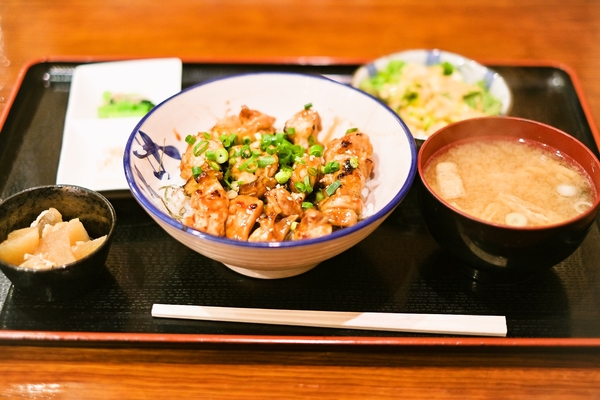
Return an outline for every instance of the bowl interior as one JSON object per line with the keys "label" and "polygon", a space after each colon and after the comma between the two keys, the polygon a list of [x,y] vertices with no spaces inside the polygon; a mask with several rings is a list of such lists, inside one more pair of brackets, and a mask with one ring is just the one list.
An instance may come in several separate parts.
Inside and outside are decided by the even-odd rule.
{"label": "bowl interior", "polygon": [[[466,82],[471,83],[476,83],[483,80],[485,86],[493,96],[500,100],[502,104],[500,115],[508,115],[512,107],[512,94],[508,85],[502,76],[493,70],[473,60],[454,53],[436,49],[414,49],[390,54],[376,59],[370,63],[362,66],[355,71],[351,81],[352,86],[359,87],[361,82],[377,73],[377,71],[384,70],[390,61],[397,60],[418,64],[427,65],[433,65],[445,62],[448,62],[455,66],[462,74]],[[427,138],[422,138],[416,137],[416,139],[423,140]]]}
{"label": "bowl interior", "polygon": [[[126,145],[124,161],[125,173],[133,195],[149,213],[178,229],[185,229],[178,221],[170,217],[163,203],[163,187],[171,185],[181,185],[185,182],[179,176],[180,158],[187,146],[184,140],[187,135],[210,130],[218,120],[230,115],[236,115],[244,105],[275,117],[277,130],[281,131],[286,120],[309,103],[321,115],[323,126],[319,139],[323,141],[344,135],[347,129],[357,127],[369,135],[374,148],[375,173],[372,180],[375,185],[367,200],[374,208],[372,219],[380,218],[394,208],[408,191],[416,172],[416,147],[408,129],[396,114],[372,97],[358,90],[320,76],[282,73],[258,73],[232,76],[198,85],[183,91],[160,104],[141,120],[132,133]],[[194,232],[198,236],[210,240],[233,242],[227,239]],[[249,243],[244,246],[263,247],[273,247],[272,243]],[[294,246],[298,243],[284,242],[281,246]]]}
{"label": "bowl interior", "polygon": [[[594,205],[576,219],[584,218],[590,214],[596,212],[600,204],[600,197],[598,193],[600,186],[600,163],[590,149],[572,136],[546,124],[514,117],[485,117],[462,121],[448,126],[433,134],[421,147],[418,157],[418,169],[420,177],[424,185],[437,199],[451,208],[451,206],[434,192],[424,179],[424,170],[429,159],[450,144],[463,140],[479,136],[491,136],[498,135],[533,140],[560,151],[574,160],[583,168],[594,184],[596,191]],[[546,227],[524,227],[515,229],[541,230]],[[468,218],[474,218],[464,214]]]}

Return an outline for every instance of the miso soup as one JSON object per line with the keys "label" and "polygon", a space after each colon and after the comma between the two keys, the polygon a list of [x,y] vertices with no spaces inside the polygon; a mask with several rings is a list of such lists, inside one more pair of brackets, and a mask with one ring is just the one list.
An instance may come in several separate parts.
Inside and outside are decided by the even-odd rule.
{"label": "miso soup", "polygon": [[596,195],[596,189],[582,167],[569,157],[538,142],[511,137],[497,138],[482,137],[459,142],[441,150],[430,159],[424,170],[425,180],[435,193],[454,207],[474,217],[494,223],[512,226],[540,226],[558,223],[575,217],[584,212],[593,205]]}

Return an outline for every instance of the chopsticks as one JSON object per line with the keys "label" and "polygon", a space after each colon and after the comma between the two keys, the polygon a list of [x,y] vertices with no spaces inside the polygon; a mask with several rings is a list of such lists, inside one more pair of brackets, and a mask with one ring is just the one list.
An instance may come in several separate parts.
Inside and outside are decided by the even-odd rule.
{"label": "chopsticks", "polygon": [[153,304],[151,316],[161,318],[189,319],[213,321],[318,327],[349,329],[426,333],[504,337],[507,333],[506,317],[502,316],[478,315],[428,314],[395,313],[318,311],[220,307],[208,306]]}

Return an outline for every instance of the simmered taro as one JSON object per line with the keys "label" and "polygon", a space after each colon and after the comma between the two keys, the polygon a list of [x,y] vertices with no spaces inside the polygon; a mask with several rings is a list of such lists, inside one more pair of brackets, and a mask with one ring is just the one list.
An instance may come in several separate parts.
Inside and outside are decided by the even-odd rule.
{"label": "simmered taro", "polygon": [[63,221],[62,216],[59,211],[54,208],[50,208],[41,213],[30,226],[12,231],[4,242],[0,243],[0,259],[11,264],[33,269],[48,269],[53,268],[74,262],[88,255],[97,249],[105,241],[106,235],[95,239],[90,238],[84,226],[78,218],[74,218],[68,221]]}

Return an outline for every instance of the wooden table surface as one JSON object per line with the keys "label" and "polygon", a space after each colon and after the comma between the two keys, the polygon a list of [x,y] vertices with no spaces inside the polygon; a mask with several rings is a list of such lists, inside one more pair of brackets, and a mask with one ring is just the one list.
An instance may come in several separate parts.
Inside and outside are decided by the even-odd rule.
{"label": "wooden table surface", "polygon": [[[48,56],[180,57],[184,59],[210,59],[247,61],[284,60],[329,62],[372,59],[384,54],[410,48],[440,48],[487,62],[516,60],[553,61],[570,66],[579,78],[596,126],[600,125],[600,2],[593,0],[458,0],[452,1],[392,0],[171,0],[167,2],[132,0],[36,0],[1,0],[0,5],[0,113],[5,107],[22,69],[29,61]],[[255,398],[298,399],[302,398],[385,399],[455,398],[468,399],[505,398],[565,399],[600,398],[600,350],[592,348],[492,348],[386,347],[218,346],[201,346],[189,348],[125,346],[114,348],[71,343],[60,346],[29,343],[0,343],[0,398],[39,399],[88,399],[199,398],[214,399]]]}

